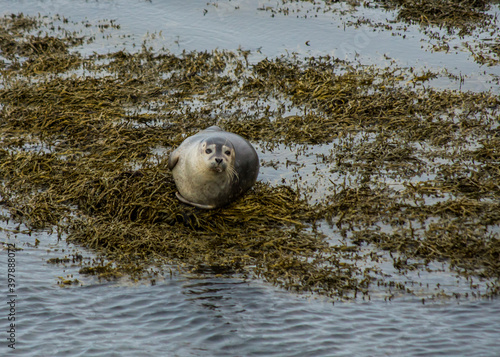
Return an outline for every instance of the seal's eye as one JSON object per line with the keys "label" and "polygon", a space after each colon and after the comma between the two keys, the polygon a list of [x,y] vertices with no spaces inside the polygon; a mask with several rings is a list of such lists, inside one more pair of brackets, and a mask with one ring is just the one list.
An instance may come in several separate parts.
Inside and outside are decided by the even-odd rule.
{"label": "seal's eye", "polygon": [[207,149],[205,150],[206,154],[208,154],[212,153],[212,150],[211,149]]}
{"label": "seal's eye", "polygon": [[225,154],[229,156],[231,153],[228,149],[226,152],[225,150]]}

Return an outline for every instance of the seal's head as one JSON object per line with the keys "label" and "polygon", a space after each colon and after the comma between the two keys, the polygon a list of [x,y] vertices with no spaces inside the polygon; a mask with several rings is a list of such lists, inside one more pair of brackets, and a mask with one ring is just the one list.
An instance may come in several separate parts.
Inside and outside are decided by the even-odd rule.
{"label": "seal's head", "polygon": [[200,142],[199,148],[200,152],[200,156],[199,156],[207,170],[217,173],[225,173],[230,178],[237,174],[234,168],[235,156],[235,150],[232,143],[227,139],[220,137],[210,137],[212,138],[207,138]]}

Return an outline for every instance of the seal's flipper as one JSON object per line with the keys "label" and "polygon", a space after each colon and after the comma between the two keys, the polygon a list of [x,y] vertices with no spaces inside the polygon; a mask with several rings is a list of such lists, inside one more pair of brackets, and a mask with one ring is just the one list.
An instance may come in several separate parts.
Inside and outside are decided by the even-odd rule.
{"label": "seal's flipper", "polygon": [[214,205],[204,205],[192,202],[186,199],[178,192],[176,192],[176,195],[178,199],[182,202],[186,204],[191,205],[198,208],[205,209],[213,209],[217,207]]}
{"label": "seal's flipper", "polygon": [[175,167],[178,161],[180,156],[178,151],[176,150],[174,150],[170,155],[168,161],[168,168],[171,170]]}

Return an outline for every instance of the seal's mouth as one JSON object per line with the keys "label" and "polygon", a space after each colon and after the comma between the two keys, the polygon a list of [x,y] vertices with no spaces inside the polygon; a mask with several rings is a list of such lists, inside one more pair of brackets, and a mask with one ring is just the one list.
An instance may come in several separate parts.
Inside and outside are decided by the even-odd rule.
{"label": "seal's mouth", "polygon": [[214,166],[216,167],[212,167],[211,170],[215,172],[220,173],[224,171],[224,168],[220,166]]}
{"label": "seal's mouth", "polygon": [[209,168],[210,170],[214,172],[221,173],[225,171],[226,169],[226,165],[222,164],[214,163],[212,163]]}

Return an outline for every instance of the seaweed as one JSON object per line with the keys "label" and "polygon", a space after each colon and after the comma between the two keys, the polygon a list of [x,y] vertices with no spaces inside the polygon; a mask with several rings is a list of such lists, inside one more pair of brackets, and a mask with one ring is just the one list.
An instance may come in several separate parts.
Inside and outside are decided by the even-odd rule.
{"label": "seaweed", "polygon": [[[487,294],[498,295],[498,257],[499,191],[498,119],[499,97],[495,94],[432,89],[421,84],[438,74],[397,67],[384,68],[358,65],[330,57],[266,59],[250,65],[244,52],[217,51],[175,54],[143,47],[134,52],[121,51],[85,57],[69,50],[87,40],[64,35],[48,37],[30,53],[21,45],[2,52],[11,62],[2,68],[0,92],[0,201],[14,219],[23,222],[31,229],[52,229],[67,240],[94,250],[103,257],[82,266],[81,273],[109,279],[125,276],[135,279],[154,278],[172,266],[182,273],[259,278],[295,292],[310,292],[343,299],[369,295],[375,283],[404,291],[408,288],[381,275],[377,266],[379,255],[364,251],[365,244],[398,256],[392,263],[398,271],[425,269],[431,261],[445,262],[462,275],[487,279],[491,283]],[[266,182],[265,175],[248,194],[225,208],[204,211],[183,205],[175,197],[175,185],[166,164],[167,155],[187,136],[214,123],[248,138],[269,153],[282,146],[296,148],[297,157],[311,147],[318,152],[312,158],[319,186],[314,186],[301,171],[307,165],[287,159],[263,164],[264,168],[285,166],[284,174],[292,172],[296,181]],[[19,14],[2,18],[3,38],[14,38],[16,43],[36,40],[29,33],[38,21]],[[62,285],[78,284],[77,280],[63,278]],[[382,224],[390,228],[390,232],[381,232]],[[49,263],[67,262],[57,258]]]}

